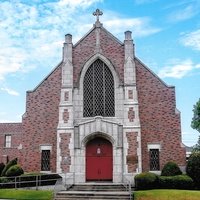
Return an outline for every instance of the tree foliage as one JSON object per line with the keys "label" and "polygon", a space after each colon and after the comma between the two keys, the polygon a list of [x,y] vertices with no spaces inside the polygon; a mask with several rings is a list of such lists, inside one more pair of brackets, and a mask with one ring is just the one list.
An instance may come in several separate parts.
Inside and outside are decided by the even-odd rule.
{"label": "tree foliage", "polygon": [[171,161],[170,161],[166,163],[163,168],[161,174],[161,176],[172,176],[181,175],[182,173],[182,172],[179,167],[175,162]]}
{"label": "tree foliage", "polygon": [[193,179],[197,187],[200,188],[200,152],[193,152],[190,156],[187,163],[186,171],[189,176]]}
{"label": "tree foliage", "polygon": [[194,106],[193,109],[193,116],[192,120],[191,125],[192,128],[198,130],[196,131],[200,132],[200,98]]}
{"label": "tree foliage", "polygon": [[200,152],[200,135],[197,142],[193,147],[193,152]]}
{"label": "tree foliage", "polygon": [[14,159],[8,162],[2,171],[1,176],[5,176],[6,175],[6,171],[12,166],[17,164],[17,158]]}
{"label": "tree foliage", "polygon": [[7,177],[12,176],[19,176],[24,173],[23,169],[20,167],[22,166],[20,166],[16,164],[16,165],[11,166],[6,172],[6,175]]}

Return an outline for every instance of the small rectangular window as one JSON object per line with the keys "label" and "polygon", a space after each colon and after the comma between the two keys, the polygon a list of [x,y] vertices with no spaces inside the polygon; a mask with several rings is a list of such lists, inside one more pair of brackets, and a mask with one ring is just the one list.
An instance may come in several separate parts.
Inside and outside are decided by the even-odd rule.
{"label": "small rectangular window", "polygon": [[41,159],[41,171],[50,171],[50,150],[42,150]]}
{"label": "small rectangular window", "polygon": [[5,143],[4,145],[6,148],[10,148],[11,146],[11,135],[5,135]]}
{"label": "small rectangular window", "polygon": [[159,171],[160,170],[159,157],[159,149],[151,149],[149,150],[150,162],[150,171]]}

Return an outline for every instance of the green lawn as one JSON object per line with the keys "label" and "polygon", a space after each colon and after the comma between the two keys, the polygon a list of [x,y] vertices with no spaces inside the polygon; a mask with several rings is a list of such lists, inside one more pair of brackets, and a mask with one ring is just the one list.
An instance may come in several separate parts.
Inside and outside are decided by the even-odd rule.
{"label": "green lawn", "polygon": [[200,200],[200,191],[181,190],[166,190],[162,189],[164,190],[155,190],[139,191],[135,191],[134,194],[134,200]]}
{"label": "green lawn", "polygon": [[23,190],[7,189],[0,189],[0,198],[10,199],[23,200],[52,200],[53,198],[53,192],[51,191],[44,191],[28,190]]}

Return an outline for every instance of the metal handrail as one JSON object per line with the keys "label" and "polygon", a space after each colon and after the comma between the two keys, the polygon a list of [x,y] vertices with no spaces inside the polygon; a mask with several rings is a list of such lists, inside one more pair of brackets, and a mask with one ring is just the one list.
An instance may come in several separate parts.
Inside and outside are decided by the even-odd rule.
{"label": "metal handrail", "polygon": [[74,183],[74,174],[72,174],[67,177],[67,174],[62,174],[58,174],[61,175],[63,177],[63,175],[64,175],[64,178],[62,178],[57,180],[55,185],[54,188],[54,200],[55,198],[57,193],[63,190],[68,190]]}
{"label": "metal handrail", "polygon": [[[38,187],[42,185],[43,182],[56,181],[58,180],[58,178],[44,179],[42,179],[42,176],[49,175],[58,175],[54,173],[55,174],[51,173],[53,174],[48,174],[32,175],[21,176],[9,177],[2,177],[0,178],[4,178],[9,182],[2,182],[0,183],[0,187],[4,186],[5,185],[13,185],[13,188],[17,189],[18,188],[22,186],[20,185],[26,184],[28,185],[29,183],[29,186],[24,185],[23,187],[25,188],[26,187],[30,187],[32,182],[33,184],[34,182],[33,187],[35,187],[37,191],[38,189]],[[29,177],[34,177],[34,180],[25,180],[26,179],[31,178]],[[23,178],[24,180],[22,180]]]}
{"label": "metal handrail", "polygon": [[130,200],[132,199],[132,192],[131,185],[132,185],[130,180],[128,180],[124,175],[123,179],[124,183],[123,181],[123,186],[127,189],[125,190],[129,192],[129,196]]}

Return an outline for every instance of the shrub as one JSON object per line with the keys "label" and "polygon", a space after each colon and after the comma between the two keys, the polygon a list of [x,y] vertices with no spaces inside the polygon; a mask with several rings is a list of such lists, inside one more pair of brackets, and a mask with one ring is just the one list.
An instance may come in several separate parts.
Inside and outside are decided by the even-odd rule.
{"label": "shrub", "polygon": [[190,177],[186,175],[179,175],[175,176],[160,176],[159,179],[159,187],[163,189],[193,189],[194,183],[191,177]]}
{"label": "shrub", "polygon": [[6,176],[10,177],[11,176],[18,176],[24,173],[23,169],[18,165],[14,165],[10,167],[6,172]]}
{"label": "shrub", "polygon": [[0,177],[0,183],[6,183],[10,181],[8,179],[4,177]]}
{"label": "shrub", "polygon": [[182,173],[182,172],[179,167],[175,162],[169,161],[171,162],[167,162],[164,166],[161,173],[161,176],[172,176],[181,175]]}
{"label": "shrub", "polygon": [[0,177],[1,175],[1,174],[5,166],[5,164],[4,163],[0,163]]}
{"label": "shrub", "polygon": [[193,179],[196,186],[196,187],[200,188],[200,152],[195,152],[193,153],[192,153],[188,160],[187,164],[186,169],[187,174]]}
{"label": "shrub", "polygon": [[3,170],[1,174],[1,176],[5,176],[8,169],[12,166],[17,164],[17,158],[16,158],[12,160],[7,163]]}
{"label": "shrub", "polygon": [[135,184],[137,189],[140,190],[144,190],[157,188],[158,187],[157,183],[158,185],[158,176],[156,174],[149,172],[143,172],[145,173],[141,173],[135,176]]}

